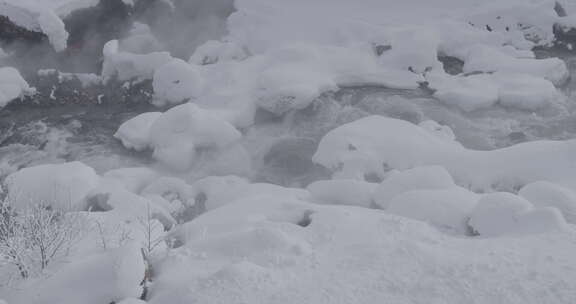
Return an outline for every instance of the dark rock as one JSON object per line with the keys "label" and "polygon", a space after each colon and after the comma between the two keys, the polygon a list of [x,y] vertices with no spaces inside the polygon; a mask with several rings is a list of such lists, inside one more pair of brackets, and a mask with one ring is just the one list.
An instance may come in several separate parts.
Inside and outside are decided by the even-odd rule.
{"label": "dark rock", "polygon": [[32,31],[19,26],[13,23],[8,17],[4,16],[0,16],[0,41],[2,45],[10,44],[18,41],[22,42],[39,43],[47,41],[47,37],[44,33]]}
{"label": "dark rock", "polygon": [[441,55],[443,56],[438,56],[438,60],[443,64],[443,67],[446,72],[447,73],[451,75],[457,75],[463,73],[463,69],[464,63],[463,61],[455,57],[449,56],[445,56]]}

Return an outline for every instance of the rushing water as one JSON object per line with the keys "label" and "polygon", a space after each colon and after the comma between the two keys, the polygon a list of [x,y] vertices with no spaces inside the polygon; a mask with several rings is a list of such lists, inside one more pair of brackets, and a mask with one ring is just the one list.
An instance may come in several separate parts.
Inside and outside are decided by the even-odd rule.
{"label": "rushing water", "polygon": [[[536,113],[496,107],[488,110],[465,113],[457,109],[445,106],[434,99],[424,90],[398,90],[375,87],[344,88],[337,92],[324,94],[310,108],[278,118],[264,112],[258,112],[256,123],[244,136],[243,143],[253,160],[250,178],[288,185],[302,185],[327,174],[310,161],[320,138],[330,129],[370,114],[378,114],[406,120],[416,123],[430,119],[449,126],[453,129],[458,141],[468,148],[487,150],[504,147],[520,142],[544,139],[567,139],[576,137],[576,79],[571,79],[562,89],[566,97],[566,107],[552,107]],[[20,168],[36,164],[77,160],[87,163],[100,172],[119,167],[148,166],[154,163],[149,152],[134,152],[124,148],[112,135],[122,122],[140,113],[159,110],[150,105],[151,91],[149,83],[143,83],[129,88],[119,85],[85,89],[78,83],[44,82],[36,80],[40,93],[25,102],[16,102],[0,111],[0,178]],[[572,73],[576,72],[576,58],[563,53],[554,55],[565,59]]]}

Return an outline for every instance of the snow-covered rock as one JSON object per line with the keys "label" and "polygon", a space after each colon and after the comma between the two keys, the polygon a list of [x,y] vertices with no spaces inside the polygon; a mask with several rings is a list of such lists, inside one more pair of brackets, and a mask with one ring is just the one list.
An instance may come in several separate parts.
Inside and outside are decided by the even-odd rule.
{"label": "snow-covered rock", "polygon": [[451,188],[424,190],[416,190],[405,192],[394,197],[390,202],[386,211],[398,215],[427,222],[442,229],[461,234],[465,234],[468,230],[467,221],[479,198],[478,195],[465,189],[458,187]]}
{"label": "snow-covered rock", "polygon": [[561,59],[555,58],[538,59],[526,58],[516,58],[505,53],[497,49],[488,47],[478,46],[471,49],[465,61],[463,69],[465,73],[478,72],[500,72],[508,74],[525,74],[548,80],[556,85],[561,85],[566,81],[569,75],[566,65]]}
{"label": "snow-covered rock", "polygon": [[152,200],[129,191],[113,181],[104,179],[102,183],[92,190],[88,195],[89,210],[98,211],[115,211],[118,215],[126,220],[145,223],[154,220],[158,220],[166,230],[171,227],[177,222],[170,213],[160,201]]}
{"label": "snow-covered rock", "polygon": [[10,67],[0,67],[0,109],[5,106],[11,101],[17,98],[21,97],[25,94],[34,92],[34,89],[31,88],[27,82],[23,79],[18,70]]}
{"label": "snow-covered rock", "polygon": [[186,103],[172,108],[161,115],[152,125],[150,129],[150,141],[154,151],[154,157],[166,165],[174,169],[185,170],[189,168],[194,162],[197,153],[197,149],[203,148],[210,149],[218,149],[225,148],[237,142],[241,135],[239,131],[230,123],[219,118],[209,111],[200,108],[194,104],[190,103]]}
{"label": "snow-covered rock", "polygon": [[132,168],[125,168],[115,169],[108,171],[102,175],[103,180],[117,184],[122,186],[131,192],[136,193],[140,193],[143,189],[154,181],[158,178],[158,173],[151,169],[144,167],[134,167]]}
{"label": "snow-covered rock", "polygon": [[445,104],[457,107],[465,111],[472,111],[480,109],[487,109],[497,104],[508,107],[526,110],[538,110],[552,105],[561,101],[561,95],[550,81],[541,77],[537,77],[526,73],[524,74],[505,72],[499,72],[492,74],[475,74],[467,76],[454,76],[437,74],[433,77],[428,77],[430,87],[436,90],[433,95]]}
{"label": "snow-covered rock", "polygon": [[201,203],[205,211],[209,211],[238,201],[243,199],[247,199],[257,197],[266,197],[275,199],[279,198],[294,199],[299,199],[306,200],[310,198],[310,194],[306,189],[292,188],[288,188],[272,184],[264,183],[249,183],[246,179],[236,176],[211,176],[198,180],[193,184],[197,197],[201,198]]}
{"label": "snow-covered rock", "polygon": [[198,47],[190,58],[188,62],[199,65],[213,64],[218,62],[234,60],[237,61],[245,59],[248,55],[240,46],[232,42],[228,41],[224,41],[210,40]]}
{"label": "snow-covered rock", "polygon": [[106,81],[116,76],[119,81],[137,80],[152,79],[156,70],[173,59],[169,52],[154,52],[146,54],[137,54],[126,52],[120,49],[119,40],[111,40],[104,45],[103,51],[104,61],[102,69],[102,78]]}
{"label": "snow-covered rock", "polygon": [[464,149],[455,142],[447,142],[424,129],[402,120],[387,118],[380,116],[370,116],[339,127],[331,131],[323,137],[313,158],[314,161],[334,171],[338,177],[362,179],[368,174],[375,174],[383,178],[386,171],[392,169],[407,169],[420,165],[427,165],[426,160],[436,154],[441,155]]}
{"label": "snow-covered rock", "polygon": [[[536,141],[523,143],[500,149],[488,151],[478,151],[464,148],[456,142],[450,142],[436,136],[417,126],[405,121],[378,116],[369,116],[341,126],[329,132],[320,142],[313,160],[329,169],[339,178],[351,178],[363,180],[367,175],[374,174],[384,177],[386,170],[397,169],[402,170],[414,167],[428,165],[439,165],[445,167],[458,184],[476,190],[507,189],[511,190],[528,183],[541,180],[558,181],[575,179],[572,164],[574,160],[573,152],[576,148],[576,140],[558,141]],[[547,162],[541,162],[542,154],[547,156]]]}
{"label": "snow-covered rock", "polygon": [[312,194],[312,201],[324,204],[347,205],[357,206],[369,208],[373,205],[372,195],[377,187],[377,184],[356,180],[351,180],[339,179],[337,180],[323,180],[314,182],[307,187],[307,190]]}
{"label": "snow-covered rock", "polygon": [[148,112],[136,116],[123,123],[114,135],[114,137],[119,139],[126,148],[133,149],[137,151],[140,151],[150,147],[150,141],[149,137],[150,129],[154,122],[159,118],[162,113],[160,112]]}
{"label": "snow-covered rock", "polygon": [[116,302],[129,297],[139,298],[143,291],[141,284],[145,274],[145,263],[139,246],[132,245],[126,246],[108,251],[102,254],[92,255],[64,266],[53,275],[40,284],[37,290],[32,291],[28,303],[43,304],[59,303],[64,304],[75,304],[80,303],[95,304]]}
{"label": "snow-covered rock", "polygon": [[426,166],[424,167],[418,167],[402,171],[394,171],[383,181],[378,185],[373,194],[373,201],[381,208],[386,209],[390,204],[392,199],[403,193],[418,190],[449,189],[455,186],[453,179],[445,168],[438,166]]}
{"label": "snow-covered rock", "polygon": [[569,189],[553,183],[545,181],[536,181],[538,182],[531,183],[525,186],[519,191],[519,195],[528,200],[537,207],[554,207],[561,211],[566,220],[570,223],[576,224],[576,193]]}
{"label": "snow-covered rock", "polygon": [[203,85],[203,80],[199,70],[198,66],[188,63],[180,59],[174,59],[157,69],[154,74],[153,84],[155,103],[156,105],[173,104],[178,104],[188,100],[193,101],[200,96]]}
{"label": "snow-covered rock", "polygon": [[535,233],[542,233],[566,229],[566,223],[558,209],[547,207],[534,209],[532,204],[523,198],[509,193],[502,192],[498,193],[486,194],[479,200],[470,217],[469,224],[473,231],[482,236],[496,236]]}
{"label": "snow-covered rock", "polygon": [[6,182],[9,202],[18,210],[23,210],[37,204],[42,204],[65,210],[76,210],[84,208],[84,199],[88,193],[98,185],[100,178],[92,168],[87,166],[80,162],[68,162],[70,163],[40,165],[22,169],[10,175],[6,178]]}

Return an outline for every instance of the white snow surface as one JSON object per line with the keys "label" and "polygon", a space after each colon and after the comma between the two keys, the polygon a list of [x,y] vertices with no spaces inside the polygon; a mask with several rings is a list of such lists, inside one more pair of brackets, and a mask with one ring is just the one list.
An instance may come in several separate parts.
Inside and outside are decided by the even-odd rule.
{"label": "white snow surface", "polygon": [[8,194],[8,201],[13,205],[16,210],[24,210],[30,207],[34,204],[39,203],[56,208],[60,208],[64,210],[78,210],[83,208],[84,198],[99,182],[100,178],[92,168],[87,166],[80,162],[71,162],[60,164],[49,164],[36,166],[22,169],[8,176],[5,182],[7,186]]}
{"label": "white snow surface", "polygon": [[144,277],[145,267],[144,261],[139,247],[134,245],[127,245],[104,253],[89,256],[67,265],[58,270],[53,276],[44,282],[39,282],[38,289],[29,294],[24,301],[31,304],[50,304],[54,303],[69,304],[85,303],[91,304],[116,302],[129,297],[139,297],[143,291],[140,285]]}

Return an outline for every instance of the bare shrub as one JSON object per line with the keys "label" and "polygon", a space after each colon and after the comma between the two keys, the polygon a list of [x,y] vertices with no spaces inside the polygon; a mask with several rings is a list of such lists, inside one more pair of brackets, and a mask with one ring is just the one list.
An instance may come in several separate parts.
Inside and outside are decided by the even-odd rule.
{"label": "bare shrub", "polygon": [[66,256],[72,247],[81,237],[83,230],[83,221],[79,213],[67,213],[62,210],[53,209],[48,205],[41,203],[30,204],[25,209],[16,211],[6,199],[0,206],[0,266],[11,266],[17,268],[19,276],[23,279],[40,274],[53,262]]}

